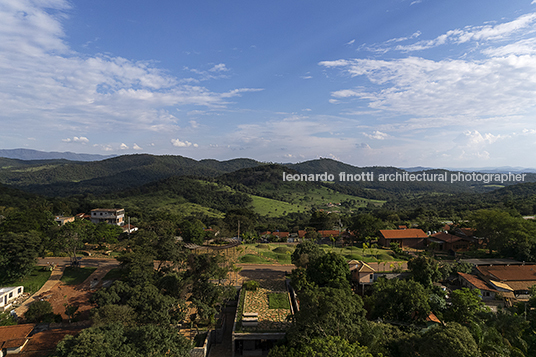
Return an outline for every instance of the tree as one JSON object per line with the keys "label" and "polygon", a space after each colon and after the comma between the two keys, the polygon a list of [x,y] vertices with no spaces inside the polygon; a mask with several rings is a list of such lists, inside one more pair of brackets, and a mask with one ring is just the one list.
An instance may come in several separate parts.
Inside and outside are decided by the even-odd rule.
{"label": "tree", "polygon": [[38,322],[47,321],[51,322],[54,318],[52,306],[49,301],[42,300],[38,300],[40,301],[36,301],[29,305],[28,309],[24,315],[26,320],[29,322]]}
{"label": "tree", "polygon": [[450,357],[454,356],[467,357],[479,357],[480,353],[479,349],[473,337],[467,328],[456,323],[450,323],[445,326],[437,326],[433,328],[427,333],[423,337],[419,347],[420,356],[427,357]]}
{"label": "tree", "polygon": [[24,276],[29,273],[34,266],[40,249],[40,235],[36,232],[24,232],[20,233],[6,233],[0,234],[0,270],[3,274],[0,274],[0,282],[11,282]]}
{"label": "tree", "polygon": [[351,343],[347,340],[336,336],[328,336],[321,338],[314,338],[306,345],[298,349],[286,346],[277,346],[270,350],[269,357],[322,357],[326,356],[349,357],[373,357],[373,355],[367,352],[367,348],[361,346],[357,343]]}
{"label": "tree", "polygon": [[405,280],[380,278],[373,286],[373,293],[368,301],[371,306],[371,316],[373,319],[380,318],[390,321],[407,322],[411,322],[423,321],[430,314],[429,297],[424,288],[420,283],[412,280]]}
{"label": "tree", "polygon": [[75,222],[69,222],[62,226],[59,231],[57,235],[58,242],[63,248],[70,256],[72,265],[77,265],[78,263],[77,257],[76,255],[78,250],[84,248],[84,242],[87,242],[91,232],[94,228],[94,224],[86,221],[78,220],[73,221]]}
{"label": "tree", "polygon": [[134,309],[127,305],[123,305],[109,304],[101,307],[92,309],[91,312],[92,317],[91,317],[94,326],[102,326],[114,323],[120,323],[126,326],[134,326],[136,323],[137,315]]}
{"label": "tree", "polygon": [[170,356],[187,357],[191,348],[191,343],[175,329],[167,326],[161,326],[149,325],[129,328],[118,323],[84,329],[76,336],[68,335],[57,345],[56,354],[59,357],[71,357],[84,356],[91,357],[114,356],[130,356],[134,357],[153,356]]}
{"label": "tree", "polygon": [[365,317],[365,312],[361,298],[357,295],[353,294],[350,289],[339,289],[327,287],[322,287],[312,290],[305,290],[299,293],[298,297],[300,301],[300,310],[295,313],[293,323],[288,333],[289,339],[292,347],[298,347],[308,345],[313,339],[329,336],[336,336],[354,342],[359,341],[367,324]]}
{"label": "tree", "polygon": [[183,221],[180,227],[181,233],[182,239],[183,237],[184,242],[190,243],[194,243],[199,245],[203,245],[205,235],[204,226],[198,219],[192,221],[188,220]]}
{"label": "tree", "polygon": [[136,246],[131,252],[122,252],[121,254],[117,259],[121,264],[125,271],[126,281],[133,286],[138,285],[144,285],[148,283],[153,283],[155,274],[153,256],[150,251],[148,251],[142,247]]}
{"label": "tree", "polygon": [[366,237],[373,237],[377,236],[379,230],[383,229],[385,225],[381,220],[368,213],[360,214],[354,217],[353,217],[351,225],[350,230],[354,232],[360,240],[365,240]]}
{"label": "tree", "polygon": [[481,293],[479,289],[469,289],[465,287],[454,291],[450,294],[451,304],[444,315],[448,320],[460,323],[466,325],[479,321],[478,315],[489,310],[486,306],[485,306],[480,297]]}
{"label": "tree", "polygon": [[350,281],[350,273],[348,264],[345,258],[339,254],[331,252],[319,256],[311,261],[307,266],[306,271],[308,280],[315,283],[320,286],[325,286],[348,289],[350,288],[349,279]]}
{"label": "tree", "polygon": [[330,214],[325,211],[321,210],[315,210],[311,213],[311,217],[308,225],[318,230],[323,230],[332,229],[336,218],[334,215]]}
{"label": "tree", "polygon": [[291,261],[295,266],[300,267],[306,267],[310,262],[326,253],[315,243],[311,241],[305,241],[298,244],[295,249],[291,256]]}
{"label": "tree", "polygon": [[440,280],[442,277],[439,267],[439,265],[437,261],[431,258],[421,255],[421,256],[413,258],[408,261],[408,268],[411,272],[414,280],[422,284],[426,288],[431,288],[433,282]]}

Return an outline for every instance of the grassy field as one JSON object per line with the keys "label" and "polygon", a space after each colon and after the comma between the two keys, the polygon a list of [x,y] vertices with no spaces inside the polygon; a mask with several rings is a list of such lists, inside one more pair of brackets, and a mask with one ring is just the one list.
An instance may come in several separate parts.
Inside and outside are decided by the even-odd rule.
{"label": "grassy field", "polygon": [[[276,217],[284,216],[289,213],[308,212],[314,207],[334,211],[347,211],[366,206],[370,203],[381,206],[384,201],[366,199],[337,192],[328,187],[319,187],[307,191],[283,190],[277,192],[282,200],[274,199],[248,194],[252,200],[251,208],[261,216]],[[216,218],[223,218],[224,214],[218,210],[187,202],[184,198],[176,196],[171,197],[165,192],[154,192],[145,194],[107,200],[98,200],[94,203],[100,206],[112,206],[118,204],[126,208],[156,211],[164,211],[178,214],[189,215],[197,213]],[[200,185],[216,185],[220,191],[236,192],[227,186],[199,180]],[[352,203],[351,208],[345,208],[336,204],[347,201]],[[274,192],[266,189],[267,195]]]}
{"label": "grassy field", "polygon": [[97,268],[85,267],[76,268],[72,267],[66,267],[63,275],[60,280],[67,285],[77,285],[81,283],[89,277]]}
{"label": "grassy field", "polygon": [[[247,256],[253,256],[257,259],[262,259],[259,255],[272,262],[276,262],[280,264],[291,264],[291,255],[294,251],[296,245],[290,244],[275,244],[249,244],[243,245],[244,249],[241,258],[241,262],[246,263],[259,263],[261,262],[249,261],[243,261],[242,257]],[[381,262],[404,261],[406,260],[396,258],[391,250],[387,249],[376,249],[372,248],[368,249],[364,249],[355,247],[332,247],[328,245],[321,245],[320,247],[326,252],[334,252],[340,254],[349,260],[353,259],[368,262]],[[254,260],[254,258],[246,258],[249,259]]]}
{"label": "grassy field", "polygon": [[35,266],[32,270],[27,276],[22,279],[16,280],[3,285],[0,287],[19,286],[24,286],[24,292],[28,292],[32,294],[38,291],[45,283],[49,278],[51,274],[51,271],[43,270],[42,267]]}
{"label": "grassy field", "polygon": [[302,206],[281,201],[271,199],[254,195],[250,195],[253,201],[252,205],[255,212],[263,216],[276,217],[284,215],[288,213],[306,212],[310,209],[305,206]]}
{"label": "grassy field", "polygon": [[122,278],[123,278],[123,276],[124,272],[122,268],[112,268],[103,278],[103,280],[118,280]]}
{"label": "grassy field", "polygon": [[253,254],[245,254],[239,258],[239,262],[241,263],[254,264],[271,264],[272,262],[262,258],[263,257]]}

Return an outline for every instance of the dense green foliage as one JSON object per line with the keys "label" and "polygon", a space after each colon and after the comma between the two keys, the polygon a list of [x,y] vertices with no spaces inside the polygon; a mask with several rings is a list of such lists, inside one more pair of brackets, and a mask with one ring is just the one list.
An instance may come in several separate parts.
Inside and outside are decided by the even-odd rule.
{"label": "dense green foliage", "polygon": [[92,327],[84,330],[76,336],[67,335],[57,346],[56,356],[62,357],[86,356],[91,357],[114,356],[131,356],[135,357],[150,356],[169,356],[188,357],[191,346],[191,343],[183,336],[175,330],[161,326],[151,325],[147,325],[136,327],[126,327],[122,324],[118,323],[97,327]]}

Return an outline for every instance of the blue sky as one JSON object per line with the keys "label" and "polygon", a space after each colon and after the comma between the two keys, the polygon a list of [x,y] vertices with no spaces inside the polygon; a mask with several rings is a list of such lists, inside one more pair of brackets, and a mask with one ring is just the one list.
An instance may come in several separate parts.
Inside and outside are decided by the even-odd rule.
{"label": "blue sky", "polygon": [[324,156],[359,166],[497,167],[502,166],[536,167],[536,5],[536,1],[396,0],[279,1],[101,0],[0,0],[0,149],[27,148],[40,150],[106,154],[147,153],[181,155],[197,159],[212,158],[221,160],[243,157],[272,162],[299,162]]}

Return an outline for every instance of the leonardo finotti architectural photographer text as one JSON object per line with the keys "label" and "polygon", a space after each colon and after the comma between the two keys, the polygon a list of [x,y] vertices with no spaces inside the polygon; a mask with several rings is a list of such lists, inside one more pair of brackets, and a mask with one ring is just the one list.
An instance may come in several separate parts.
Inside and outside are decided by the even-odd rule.
{"label": "leonardo finotti architectural photographer text", "polygon": [[409,173],[409,172],[385,174],[376,174],[373,172],[364,172],[357,174],[353,174],[340,172],[336,175],[326,172],[319,174],[293,174],[283,172],[283,181],[330,181],[351,182],[358,182],[362,181],[369,182],[376,180],[382,182],[448,182],[452,183],[461,182],[482,182],[485,184],[491,183],[518,182],[524,182],[526,174],[502,173],[475,173],[457,172],[451,173],[447,172],[441,173]]}

